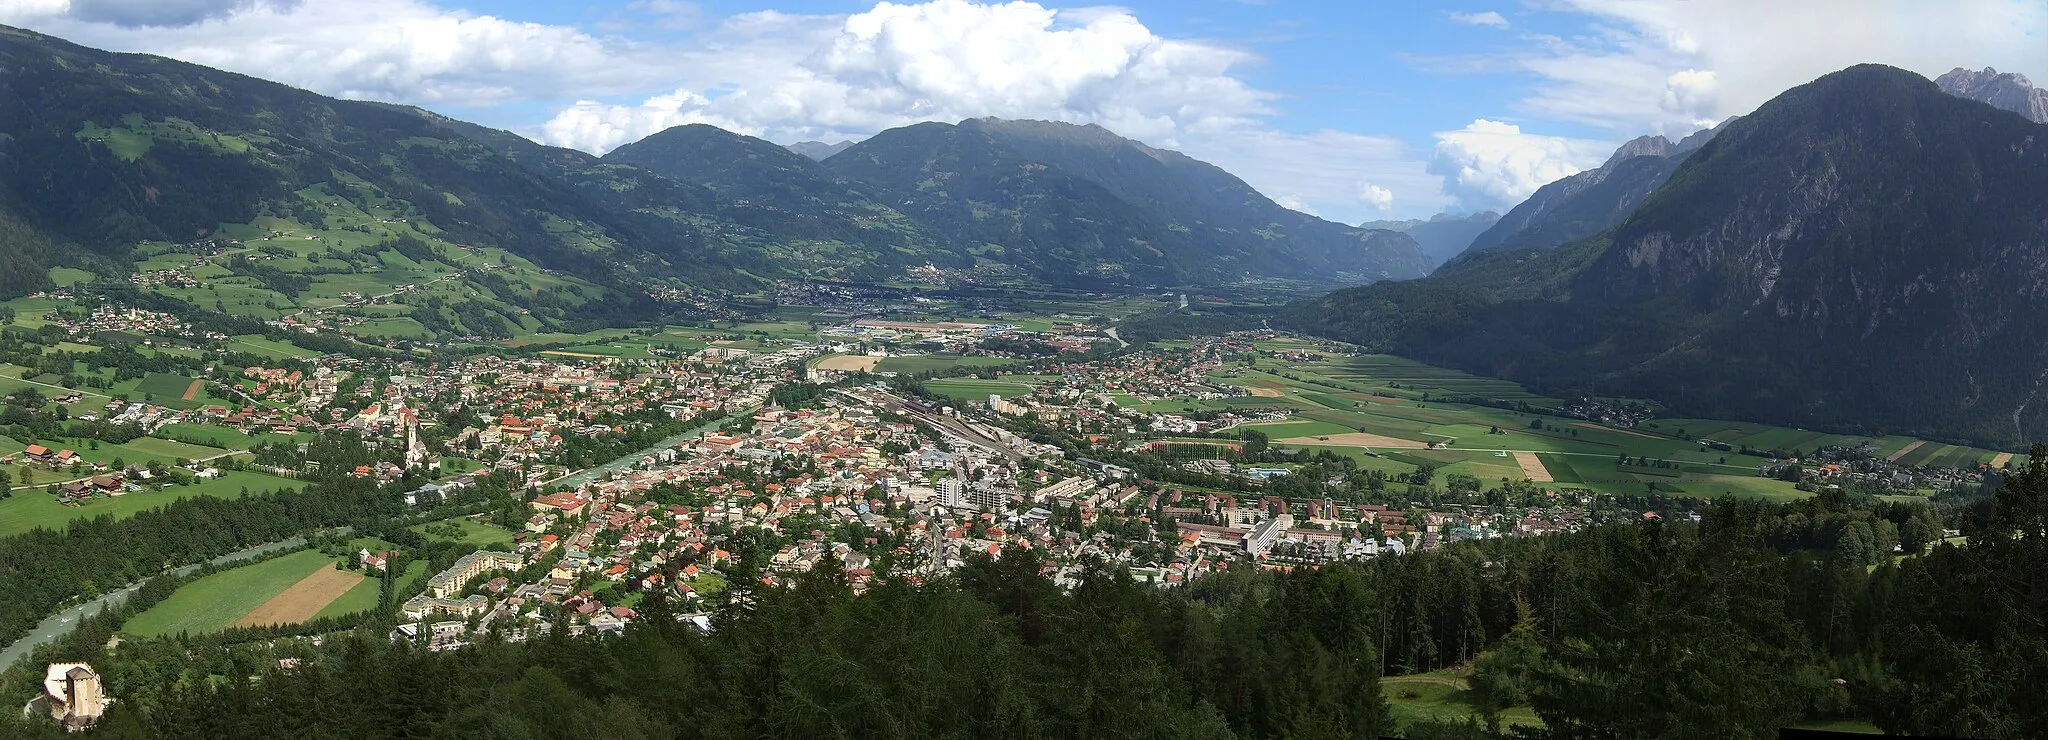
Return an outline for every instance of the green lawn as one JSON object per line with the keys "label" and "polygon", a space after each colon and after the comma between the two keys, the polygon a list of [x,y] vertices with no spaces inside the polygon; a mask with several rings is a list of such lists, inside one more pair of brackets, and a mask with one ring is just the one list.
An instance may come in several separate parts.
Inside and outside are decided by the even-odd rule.
{"label": "green lawn", "polygon": [[123,627],[124,633],[145,637],[217,631],[233,625],[235,621],[307,576],[335,561],[318,551],[308,549],[259,563],[202,577],[182,587],[168,598],[129,620]]}

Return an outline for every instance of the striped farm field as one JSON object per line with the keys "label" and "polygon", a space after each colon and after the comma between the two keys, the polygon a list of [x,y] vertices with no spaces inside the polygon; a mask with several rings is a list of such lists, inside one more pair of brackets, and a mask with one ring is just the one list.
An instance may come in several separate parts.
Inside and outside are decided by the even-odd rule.
{"label": "striped farm field", "polygon": [[365,580],[362,575],[338,569],[331,563],[326,567],[315,571],[238,619],[234,626],[249,627],[301,623],[313,617],[342,595],[351,591]]}
{"label": "striped farm field", "polygon": [[[334,560],[316,550],[310,549],[205,576],[184,585],[169,597],[128,620],[121,629],[124,633],[144,637],[215,632],[235,625],[273,600],[320,571],[333,569]],[[341,588],[304,615],[308,618],[349,588]]]}

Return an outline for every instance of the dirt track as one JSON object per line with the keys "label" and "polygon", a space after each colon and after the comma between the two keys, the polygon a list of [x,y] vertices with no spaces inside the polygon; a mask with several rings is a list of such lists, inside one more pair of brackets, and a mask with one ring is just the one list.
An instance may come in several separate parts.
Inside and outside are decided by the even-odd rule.
{"label": "dirt track", "polygon": [[340,570],[331,564],[308,576],[237,620],[235,626],[242,627],[300,623],[308,620],[363,579],[362,575]]}
{"label": "dirt track", "polygon": [[1298,437],[1279,440],[1282,444],[1309,445],[1356,446],[1398,449],[1427,449],[1430,445],[1419,441],[1396,438],[1375,434],[1354,432],[1328,435],[1323,437]]}

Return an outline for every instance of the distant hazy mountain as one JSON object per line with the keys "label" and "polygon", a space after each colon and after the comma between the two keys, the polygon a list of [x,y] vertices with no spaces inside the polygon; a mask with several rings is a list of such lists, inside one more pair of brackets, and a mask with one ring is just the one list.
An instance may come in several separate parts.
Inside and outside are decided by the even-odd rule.
{"label": "distant hazy mountain", "polygon": [[1426,279],[1339,291],[1295,310],[1295,325],[1387,350],[1570,391],[1657,399],[1688,415],[1754,419],[1867,432],[1934,435],[2011,445],[2048,437],[2048,342],[2048,277],[2035,267],[2048,260],[2048,128],[1944,93],[1927,79],[1891,67],[1864,64],[1790,90],[1721,129],[1620,223],[1597,236],[1550,249],[1492,249],[1471,252]]}
{"label": "distant hazy mountain", "polygon": [[1546,184],[1472,241],[1468,252],[1494,248],[1517,249],[1545,249],[1590,236],[1615,225],[1669,178],[1680,162],[1727,125],[1725,121],[1721,126],[1697,132],[1675,143],[1661,136],[1643,136],[1622,145],[1602,166]]}
{"label": "distant hazy mountain", "polygon": [[1977,72],[1958,67],[1936,79],[1936,83],[1942,90],[1956,96],[1985,103],[2001,109],[2018,113],[2038,123],[2048,123],[2048,90],[2034,87],[2029,79],[2018,73],[2000,73],[1989,67]]}
{"label": "distant hazy mountain", "polygon": [[1479,234],[1483,233],[1502,217],[1497,212],[1488,211],[1470,215],[1437,214],[1426,220],[1414,219],[1395,221],[1373,221],[1360,224],[1360,228],[1389,230],[1405,233],[1415,240],[1433,265],[1439,265],[1465,251]]}
{"label": "distant hazy mountain", "polygon": [[832,144],[816,141],[806,141],[788,145],[787,149],[815,160],[822,161],[854,145],[854,141],[842,141]]}
{"label": "distant hazy mountain", "polygon": [[1324,284],[1418,277],[1431,266],[1413,239],[1397,232],[1354,228],[1285,209],[1223,170],[1173,151],[1154,149],[1101,128],[1049,122],[976,119],[957,124],[925,123],[883,132],[823,162],[825,167],[845,179],[865,184],[895,208],[960,245],[1039,274],[1121,283],[1231,282],[1252,278],[1279,278]]}

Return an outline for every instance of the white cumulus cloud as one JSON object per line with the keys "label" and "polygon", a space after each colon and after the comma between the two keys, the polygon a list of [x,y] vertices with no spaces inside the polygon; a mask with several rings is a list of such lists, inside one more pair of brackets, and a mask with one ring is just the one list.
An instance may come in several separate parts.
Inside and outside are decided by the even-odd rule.
{"label": "white cumulus cloud", "polygon": [[1522,49],[1497,59],[1537,75],[1540,81],[1517,107],[1529,115],[1597,126],[1628,136],[1646,130],[1675,137],[1753,109],[1785,90],[1836,70],[1862,63],[1889,63],[1932,78],[1955,67],[1991,67],[2048,79],[2048,4],[2037,0],[1867,0],[1850,4],[1825,0],[1557,0],[1541,7],[1589,19],[1587,32],[1566,37],[1530,35]]}
{"label": "white cumulus cloud", "polygon": [[1504,29],[1510,27],[1509,21],[1499,13],[1494,11],[1474,12],[1463,12],[1453,11],[1448,15],[1453,21],[1461,24],[1485,26]]}
{"label": "white cumulus cloud", "polygon": [[83,44],[120,51],[142,51],[270,79],[340,97],[458,106],[478,106],[570,94],[615,94],[648,89],[648,81],[667,76],[665,60],[647,50],[566,27],[442,9],[419,0],[369,0],[306,2],[275,0],[0,0],[0,21],[31,23],[37,30]]}
{"label": "white cumulus cloud", "polygon": [[599,152],[681,122],[726,122],[739,130],[780,140],[858,137],[907,123],[986,116],[1038,118],[1104,125],[1121,134],[1173,146],[1182,135],[1238,126],[1266,112],[1270,96],[1231,76],[1231,69],[1252,59],[1248,54],[1219,46],[1161,38],[1125,11],[1062,12],[1028,2],[980,4],[959,0],[936,0],[911,6],[885,2],[843,19],[814,17],[789,21],[809,28],[813,45],[796,58],[787,58],[797,47],[782,49],[783,65],[757,65],[737,78],[696,75],[695,84],[636,103],[608,104],[584,100],[562,111],[541,128],[549,142]]}
{"label": "white cumulus cloud", "polygon": [[1469,210],[1504,209],[1518,203],[1545,184],[1598,165],[1613,151],[1611,143],[1525,133],[1517,125],[1479,118],[1461,129],[1436,133],[1437,142],[1428,169],[1444,178],[1444,189]]}
{"label": "white cumulus cloud", "polygon": [[1368,182],[1360,184],[1359,197],[1360,201],[1369,206],[1383,216],[1392,213],[1394,202],[1394,194],[1390,189]]}

